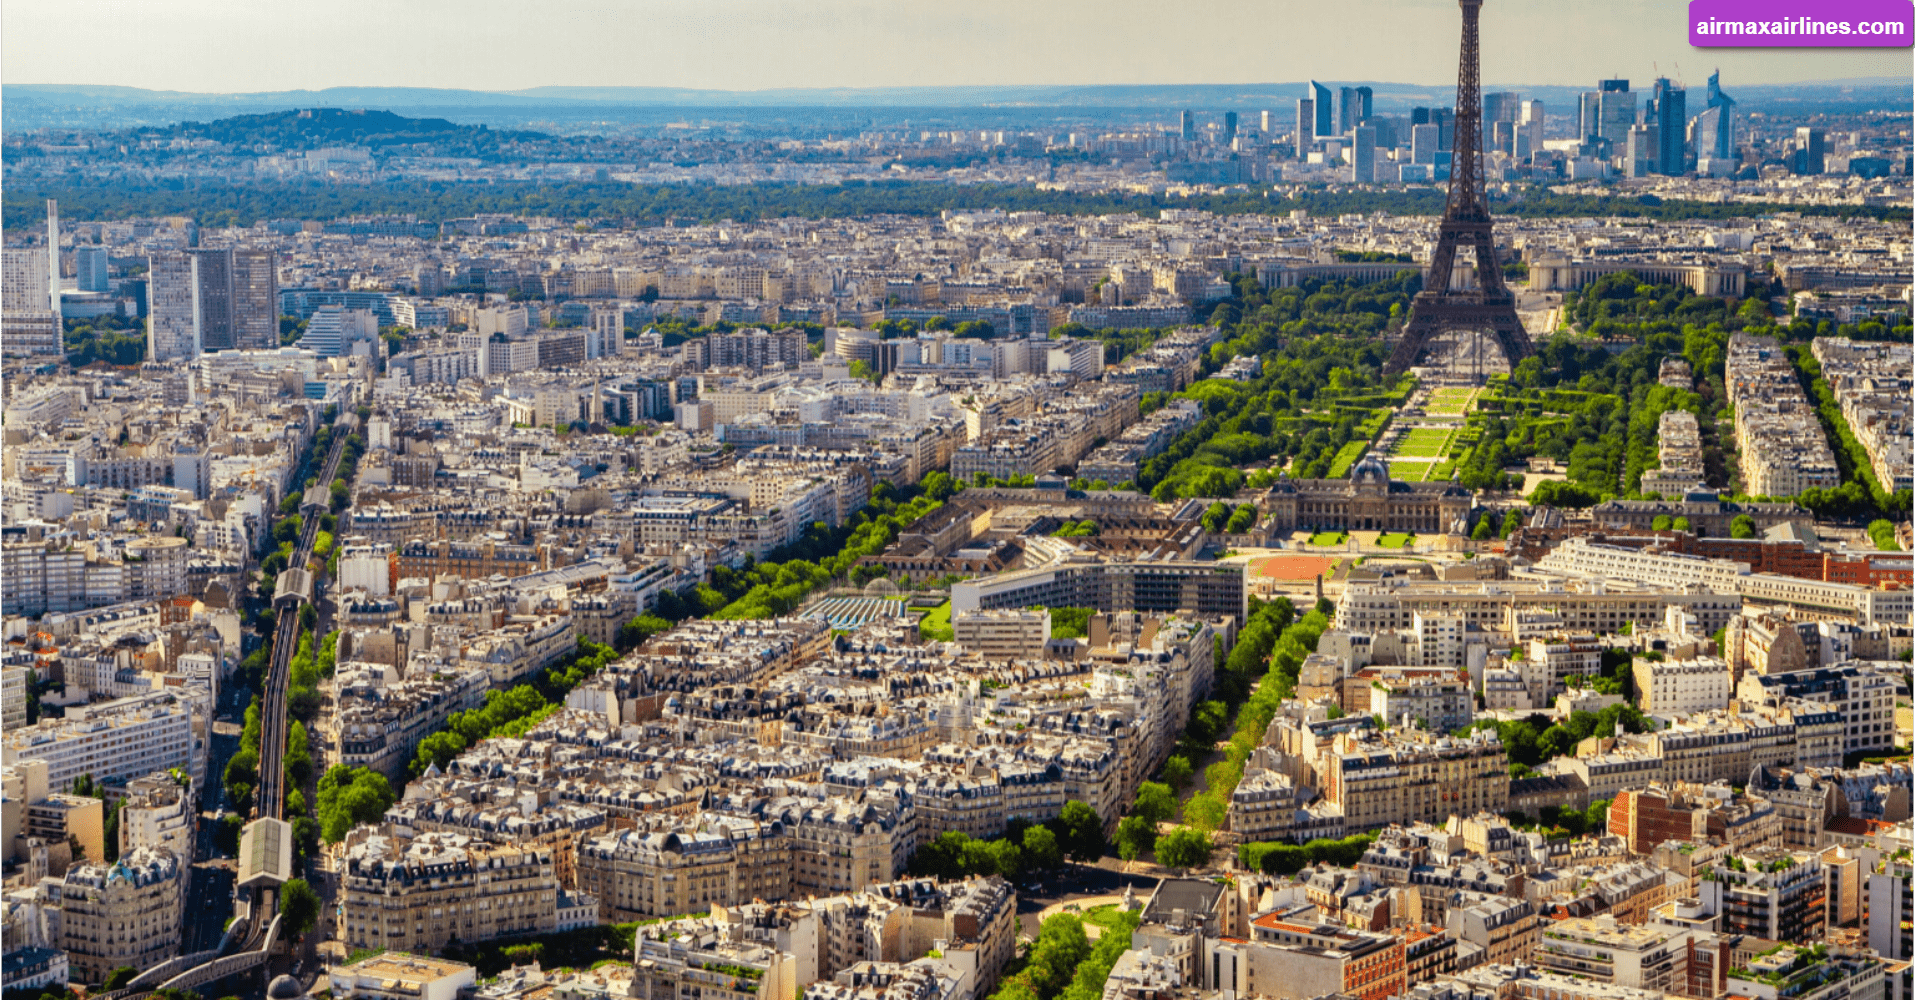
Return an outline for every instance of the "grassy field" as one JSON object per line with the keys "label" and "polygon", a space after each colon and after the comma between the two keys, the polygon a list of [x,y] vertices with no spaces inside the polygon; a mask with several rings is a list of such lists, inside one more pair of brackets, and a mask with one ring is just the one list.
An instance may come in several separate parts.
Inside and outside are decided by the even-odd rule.
{"label": "grassy field", "polygon": [[1379,536],[1377,543],[1380,547],[1398,549],[1403,548],[1413,543],[1416,536],[1412,534],[1400,533],[1386,533]]}
{"label": "grassy field", "polygon": [[1466,414],[1478,391],[1471,388],[1443,388],[1434,391],[1424,408],[1424,412],[1433,416],[1461,416]]}
{"label": "grassy field", "polygon": [[920,633],[926,640],[942,640],[949,641],[954,639],[954,632],[951,620],[952,604],[947,600],[925,616],[920,623]]}
{"label": "grassy field", "polygon": [[1441,459],[1446,453],[1453,431],[1436,428],[1412,428],[1398,438],[1392,450],[1393,455],[1405,457]]}
{"label": "grassy field", "polygon": [[1319,532],[1311,537],[1311,545],[1326,547],[1344,545],[1348,537],[1346,533],[1337,531],[1330,531],[1326,532]]}
{"label": "grassy field", "polygon": [[1346,477],[1351,467],[1364,456],[1370,445],[1369,439],[1349,441],[1342,447],[1335,458],[1328,473],[1328,478],[1337,479]]}

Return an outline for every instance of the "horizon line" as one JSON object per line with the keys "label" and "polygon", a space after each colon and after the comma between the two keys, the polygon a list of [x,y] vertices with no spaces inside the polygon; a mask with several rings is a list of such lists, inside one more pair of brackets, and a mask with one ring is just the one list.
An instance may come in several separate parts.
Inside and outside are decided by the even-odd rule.
{"label": "horizon line", "polygon": [[[893,84],[857,86],[791,86],[744,89],[703,87],[672,84],[587,84],[551,83],[513,89],[492,89],[456,86],[439,87],[372,83],[335,84],[320,88],[299,87],[268,90],[191,91],[112,83],[0,81],[0,87],[96,87],[143,91],[147,93],[213,97],[290,94],[318,94],[333,90],[366,89],[431,92],[439,91],[521,97],[542,90],[675,90],[711,94],[756,95],[790,92],[845,92],[911,90],[1122,88],[1223,87],[1257,87],[1307,85],[1309,81],[1266,80],[1262,81],[1194,81],[1139,83],[1105,82],[1061,83],[1005,83]],[[1739,88],[1780,87],[1879,81],[1883,86],[1915,80],[1915,72],[1906,77],[1891,75],[1817,78],[1768,83],[1741,82],[1732,84]],[[1455,90],[1456,83],[1435,84],[1353,78],[1338,78],[1356,83]],[[1480,88],[1504,87],[1575,88],[1583,85],[1570,83],[1484,83]],[[594,103],[592,98],[575,98],[570,99]],[[1661,77],[1645,76],[1645,80]]]}

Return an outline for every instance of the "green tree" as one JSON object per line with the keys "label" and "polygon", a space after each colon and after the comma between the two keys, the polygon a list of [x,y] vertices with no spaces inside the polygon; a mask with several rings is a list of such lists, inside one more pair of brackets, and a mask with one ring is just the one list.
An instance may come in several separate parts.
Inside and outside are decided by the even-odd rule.
{"label": "green tree", "polygon": [[1485,541],[1493,538],[1492,525],[1492,518],[1487,516],[1478,519],[1470,537],[1475,541]]}
{"label": "green tree", "polygon": [[102,985],[104,991],[113,991],[125,988],[134,979],[139,975],[140,970],[129,965],[113,968]]}
{"label": "green tree", "polygon": [[1119,857],[1126,861],[1135,860],[1154,846],[1157,834],[1154,825],[1146,821],[1142,816],[1132,815],[1126,817],[1119,823],[1116,833],[1116,838]]}
{"label": "green tree", "polygon": [[1681,531],[1686,532],[1691,530],[1691,524],[1690,519],[1685,516],[1676,516],[1672,522],[1672,529],[1676,531]]}
{"label": "green tree", "polygon": [[1152,826],[1169,820],[1176,814],[1176,797],[1170,786],[1162,783],[1154,782],[1145,782],[1141,786],[1132,810],[1133,815],[1139,817]]}
{"label": "green tree", "polygon": [[1181,789],[1190,782],[1193,772],[1192,766],[1189,759],[1181,755],[1173,755],[1166,761],[1162,773],[1163,780],[1174,788]]}
{"label": "green tree", "polygon": [[1656,515],[1652,521],[1652,530],[1659,531],[1666,531],[1671,529],[1673,523],[1672,518],[1668,515]]}
{"label": "green tree", "polygon": [[1188,799],[1184,807],[1184,821],[1192,827],[1206,832],[1215,830],[1222,826],[1227,812],[1227,806],[1216,788]]}
{"label": "green tree", "polygon": [[1103,823],[1095,810],[1082,801],[1072,800],[1066,803],[1055,823],[1060,844],[1067,855],[1073,860],[1081,862],[1093,862],[1103,856],[1106,846]]}
{"label": "green tree", "polygon": [[1208,833],[1189,827],[1178,827],[1157,838],[1155,845],[1155,852],[1158,862],[1171,868],[1184,869],[1200,867],[1208,863],[1211,857],[1213,846]]}
{"label": "green tree", "polygon": [[396,798],[388,780],[382,773],[366,768],[354,768],[343,765],[334,765],[319,779],[317,816],[321,837],[328,843],[340,843],[349,831],[358,825],[377,823]]}
{"label": "green tree", "polygon": [[1023,858],[1027,867],[1040,871],[1054,870],[1063,863],[1063,852],[1057,837],[1047,826],[1036,825],[1025,829],[1021,843]]}
{"label": "green tree", "polygon": [[291,879],[282,886],[280,908],[282,923],[282,933],[291,936],[303,935],[315,926],[320,910],[321,900],[304,879]]}

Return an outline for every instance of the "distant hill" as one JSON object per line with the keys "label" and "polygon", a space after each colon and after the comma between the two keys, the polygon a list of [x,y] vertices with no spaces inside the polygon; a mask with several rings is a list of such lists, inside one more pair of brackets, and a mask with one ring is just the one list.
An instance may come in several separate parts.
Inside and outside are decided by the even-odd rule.
{"label": "distant hill", "polygon": [[[320,107],[362,108],[445,117],[454,122],[484,122],[498,129],[534,123],[668,121],[694,110],[722,111],[729,120],[775,117],[774,109],[861,109],[871,122],[924,121],[937,109],[1066,110],[1061,113],[1075,121],[1103,119],[1096,111],[1153,115],[1181,110],[1294,113],[1295,100],[1306,95],[1306,82],[1280,83],[1047,86],[948,86],[857,88],[794,88],[747,91],[661,87],[540,87],[508,92],[398,87],[341,87],[322,90],[216,94],[150,90],[113,86],[9,84],[0,87],[7,132],[53,127],[107,130],[219,118],[238,112],[261,112]],[[1796,113],[1906,109],[1909,80],[1905,77],[1812,81],[1789,85],[1746,85],[1729,78],[1723,85],[1746,112],[1767,108]],[[1427,85],[1381,81],[1337,80],[1329,86],[1371,86],[1379,113],[1402,113],[1413,107],[1452,102],[1455,86],[1448,82]],[[1568,113],[1583,88],[1489,81],[1484,92],[1511,90],[1545,101],[1554,113]]]}
{"label": "distant hill", "polygon": [[220,118],[209,122],[185,121],[173,126],[151,126],[134,129],[133,134],[145,138],[204,139],[240,145],[265,145],[289,150],[341,145],[376,147],[419,144],[495,146],[502,142],[544,140],[551,137],[539,132],[490,130],[485,126],[460,125],[441,118],[412,118],[382,110],[315,108]]}

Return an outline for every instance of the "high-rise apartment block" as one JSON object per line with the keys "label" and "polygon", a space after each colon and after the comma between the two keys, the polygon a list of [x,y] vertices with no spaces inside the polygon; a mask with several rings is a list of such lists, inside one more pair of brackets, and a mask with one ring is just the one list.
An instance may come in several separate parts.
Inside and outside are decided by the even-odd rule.
{"label": "high-rise apartment block", "polygon": [[110,263],[107,248],[100,246],[82,246],[75,249],[77,288],[83,292],[106,292],[110,290]]}
{"label": "high-rise apartment block", "polygon": [[149,257],[148,291],[149,297],[149,360],[163,361],[194,358],[205,352],[240,349],[265,350],[279,346],[278,331],[279,299],[274,255],[266,251],[223,248],[154,254]]}
{"label": "high-rise apartment block", "polygon": [[148,259],[148,332],[147,361],[191,360],[202,353],[200,302],[197,292],[200,257],[185,252],[166,252],[151,254]]}

